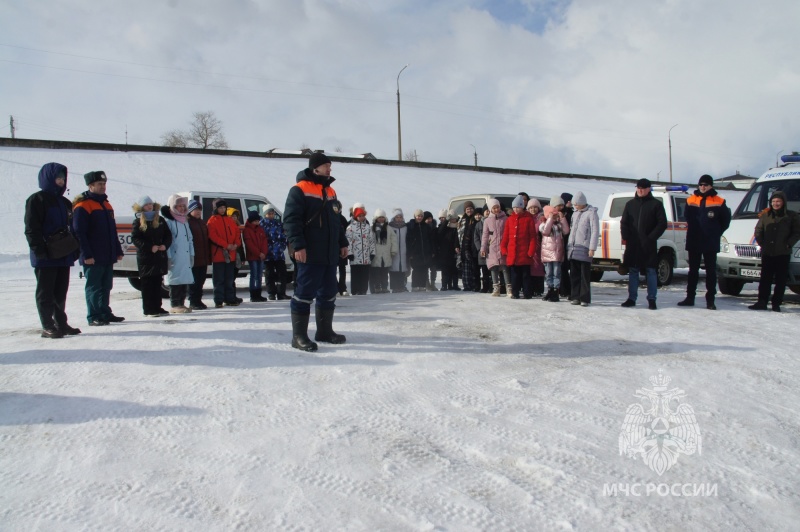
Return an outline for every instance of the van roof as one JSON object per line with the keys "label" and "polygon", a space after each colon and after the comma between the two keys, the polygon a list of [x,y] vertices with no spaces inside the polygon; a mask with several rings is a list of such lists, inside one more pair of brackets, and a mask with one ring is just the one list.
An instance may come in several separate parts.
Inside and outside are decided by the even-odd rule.
{"label": "van roof", "polygon": [[205,197],[219,197],[223,196],[228,197],[232,196],[258,200],[267,200],[263,195],[249,194],[234,192],[191,191],[183,191],[177,193],[180,195],[190,197],[197,195]]}

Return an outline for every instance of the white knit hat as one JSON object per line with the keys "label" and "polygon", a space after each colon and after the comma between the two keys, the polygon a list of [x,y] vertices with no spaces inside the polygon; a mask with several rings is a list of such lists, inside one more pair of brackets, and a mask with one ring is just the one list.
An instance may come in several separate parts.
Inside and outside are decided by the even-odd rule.
{"label": "white knit hat", "polygon": [[385,218],[386,217],[386,213],[384,210],[380,209],[376,209],[374,212],[373,216],[373,220],[375,220],[378,218],[383,217]]}
{"label": "white knit hat", "polygon": [[403,217],[403,213],[402,209],[398,208],[394,208],[392,212],[392,219],[396,218],[399,214],[400,217]]}

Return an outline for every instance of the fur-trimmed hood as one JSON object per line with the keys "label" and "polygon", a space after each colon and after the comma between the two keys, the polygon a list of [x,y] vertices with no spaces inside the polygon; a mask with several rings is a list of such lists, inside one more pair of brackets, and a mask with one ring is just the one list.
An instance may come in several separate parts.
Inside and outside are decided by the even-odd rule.
{"label": "fur-trimmed hood", "polygon": [[[132,209],[135,214],[135,218],[139,220],[140,227],[144,232],[147,228],[147,219],[141,214],[143,213],[142,206],[137,203],[133,203]],[[154,228],[159,226],[160,222],[160,218],[159,213],[161,210],[161,205],[157,203],[153,203],[153,211],[155,215],[152,221],[152,225]]]}

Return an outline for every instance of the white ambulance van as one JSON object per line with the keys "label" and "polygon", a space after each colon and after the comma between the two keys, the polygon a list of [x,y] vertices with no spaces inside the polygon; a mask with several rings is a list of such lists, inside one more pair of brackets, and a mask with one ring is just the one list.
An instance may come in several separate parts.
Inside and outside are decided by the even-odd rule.
{"label": "white ambulance van", "polygon": [[[665,208],[668,225],[664,233],[658,240],[658,257],[657,276],[659,285],[667,285],[672,283],[674,268],[688,268],[688,256],[685,247],[688,225],[685,218],[685,211],[687,200],[690,194],[686,185],[675,185],[673,186],[653,186],[651,190],[653,196],[657,201],[661,201]],[[626,246],[621,237],[620,226],[621,217],[626,203],[634,198],[635,190],[610,194],[601,215],[601,222],[599,244],[592,262],[592,281],[600,281],[604,271],[619,271]]]}
{"label": "white ambulance van", "polygon": [[[721,250],[717,257],[718,283],[720,292],[729,295],[739,295],[745,284],[749,282],[758,282],[761,270],[761,250],[755,240],[754,231],[760,212],[769,206],[769,200],[773,192],[780,190],[786,194],[788,210],[800,212],[800,153],[781,156],[782,164],[765,172],[754,184],[733,214],[730,226],[721,239]],[[794,246],[790,261],[788,287],[795,293],[800,293],[800,242]]]}

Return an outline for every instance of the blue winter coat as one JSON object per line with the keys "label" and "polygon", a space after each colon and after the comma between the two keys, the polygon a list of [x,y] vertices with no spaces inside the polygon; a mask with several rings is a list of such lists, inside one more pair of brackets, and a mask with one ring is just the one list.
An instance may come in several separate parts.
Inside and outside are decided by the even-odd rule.
{"label": "blue winter coat", "polygon": [[188,222],[182,223],[175,220],[168,206],[162,206],[161,213],[172,236],[172,243],[167,250],[168,266],[168,273],[165,279],[165,284],[172,286],[194,284],[194,277],[191,269],[194,261],[194,245],[192,232]]}
{"label": "blue winter coat", "polygon": [[265,217],[261,220],[260,224],[267,236],[268,246],[267,260],[274,260],[285,261],[284,252],[287,246],[287,238],[283,228],[283,224],[275,218],[271,220]]}
{"label": "blue winter coat", "polygon": [[105,194],[97,194],[87,191],[75,197],[73,201],[73,230],[80,243],[80,264],[84,265],[86,259],[93,258],[96,265],[111,265],[117,262],[117,257],[122,257],[123,253],[117,232],[114,211]]}
{"label": "blue winter coat", "polygon": [[[25,226],[25,233],[30,249],[30,257],[31,265],[36,268],[49,267],[72,267],[78,255],[77,250],[75,253],[59,259],[50,259],[47,255],[46,239],[53,234],[63,229],[72,230],[72,205],[69,200],[63,197],[66,190],[67,167],[58,163],[47,163],[39,170],[38,179],[40,191],[33,194],[27,199],[24,218]],[[62,173],[65,177],[65,185],[61,187],[57,186],[55,182],[56,177]]]}

